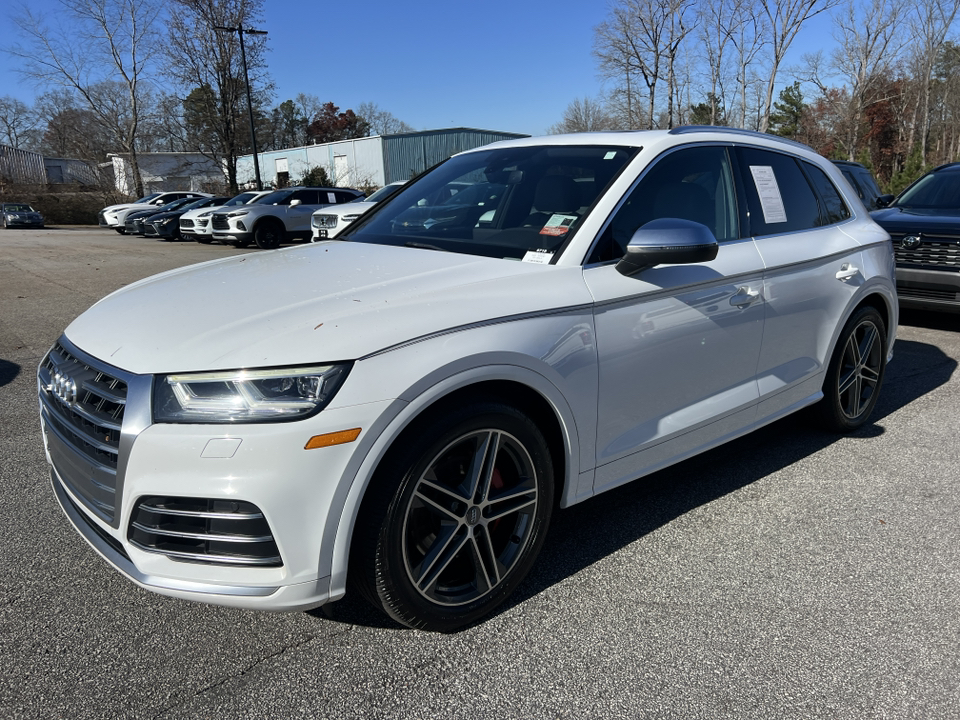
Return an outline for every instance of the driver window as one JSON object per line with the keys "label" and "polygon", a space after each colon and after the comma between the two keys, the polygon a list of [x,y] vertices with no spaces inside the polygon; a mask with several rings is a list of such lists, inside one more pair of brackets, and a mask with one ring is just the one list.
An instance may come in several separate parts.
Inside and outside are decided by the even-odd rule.
{"label": "driver window", "polygon": [[625,254],[627,245],[636,230],[652,220],[663,218],[677,218],[698,222],[709,228],[720,242],[738,238],[738,219],[731,165],[725,148],[717,146],[687,147],[662,157],[647,172],[630,193],[602,234],[588,261],[594,263],[619,259]]}

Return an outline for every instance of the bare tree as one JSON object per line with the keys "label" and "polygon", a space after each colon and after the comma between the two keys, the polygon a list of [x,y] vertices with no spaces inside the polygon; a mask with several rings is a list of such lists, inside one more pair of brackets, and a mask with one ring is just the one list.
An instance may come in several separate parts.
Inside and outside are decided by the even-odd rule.
{"label": "bare tree", "polygon": [[585,97],[574,99],[566,108],[562,119],[547,130],[548,134],[556,134],[613,130],[617,125],[602,102]]}
{"label": "bare tree", "polygon": [[[14,21],[26,44],[16,44],[7,52],[23,60],[18,72],[47,86],[73,89],[87,106],[115,135],[116,142],[130,158],[136,194],[143,195],[143,183],[137,158],[144,84],[152,70],[152,62],[157,48],[154,27],[162,5],[150,0],[56,0],[61,11],[62,24],[52,28],[45,23],[41,15],[23,5]],[[110,106],[104,109],[101,91],[111,81],[123,94],[120,99],[112,98]],[[115,102],[123,103],[123,113],[115,113]]]}
{"label": "bare tree", "polygon": [[1,96],[0,101],[0,142],[16,149],[26,148],[32,138],[32,132],[36,127],[38,120],[34,109],[19,100],[9,96]]}
{"label": "bare tree", "polygon": [[759,0],[736,0],[732,6],[730,23],[731,39],[735,50],[736,68],[735,84],[737,88],[738,102],[736,125],[741,128],[747,128],[747,117],[750,105],[747,97],[753,93],[751,89],[758,79],[751,69],[754,65],[754,60],[766,44],[765,38],[767,34],[763,14],[759,8]]}
{"label": "bare tree", "polygon": [[[667,117],[667,127],[672,128],[675,124],[675,117],[674,100],[679,98],[678,86],[675,69],[677,57],[680,47],[685,39],[696,27],[696,16],[694,12],[694,0],[669,0],[667,7],[669,18],[667,39],[664,50],[667,62],[667,94],[668,98]],[[677,106],[682,107],[683,103],[678,101]]]}
{"label": "bare tree", "polygon": [[759,130],[764,133],[768,128],[775,84],[780,65],[789,47],[804,23],[809,19],[836,6],[842,0],[760,0],[761,6],[769,24],[771,37],[771,54],[770,73],[767,84],[766,98],[759,124]]}
{"label": "bare tree", "polygon": [[911,28],[915,39],[919,41],[916,45],[916,63],[919,73],[922,94],[920,108],[920,129],[921,157],[925,157],[927,148],[927,135],[930,125],[931,97],[931,85],[934,68],[940,51],[960,6],[960,0],[917,0],[911,20]]}
{"label": "bare tree", "polygon": [[369,123],[371,135],[383,135],[412,132],[414,128],[396,117],[391,113],[379,107],[375,102],[364,102],[357,106],[356,114],[361,117]]}
{"label": "bare tree", "polygon": [[[250,132],[246,106],[245,86],[239,41],[236,33],[215,31],[214,26],[252,28],[259,22],[262,10],[262,0],[175,0],[170,9],[169,34],[166,45],[169,72],[186,90],[184,101],[188,127],[192,124],[191,142],[196,143],[196,149],[224,166],[227,184],[232,192],[238,191],[237,158],[250,148]],[[264,57],[265,37],[247,34],[244,39],[247,65],[257,105],[263,105],[272,88],[267,78]]]}
{"label": "bare tree", "polygon": [[631,79],[640,77],[647,89],[647,113],[648,127],[652,128],[654,123],[657,91],[662,72],[661,64],[670,34],[670,6],[655,0],[619,0],[618,4],[612,5],[609,18],[595,28],[594,54],[599,62],[601,75],[619,82],[625,80],[627,112],[633,116]]}

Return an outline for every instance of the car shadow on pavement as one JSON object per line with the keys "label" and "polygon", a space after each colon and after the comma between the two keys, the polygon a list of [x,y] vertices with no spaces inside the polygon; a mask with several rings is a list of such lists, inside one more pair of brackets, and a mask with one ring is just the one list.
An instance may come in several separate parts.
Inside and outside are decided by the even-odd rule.
{"label": "car shadow on pavement", "polygon": [[[901,309],[899,319],[901,325],[905,325],[943,331],[960,331],[960,314],[935,312],[912,309]],[[899,341],[894,349],[899,348]]]}
{"label": "car shadow on pavement", "polygon": [[0,359],[0,387],[1,387],[10,383],[18,376],[21,370],[21,366],[15,363],[6,360]]}
{"label": "car shadow on pavement", "polygon": [[[881,394],[871,422],[848,437],[818,430],[808,411],[797,413],[722,446],[554,514],[552,527],[531,573],[493,617],[598,562],[693,509],[741,489],[831,445],[842,437],[869,438],[884,434],[878,421],[949,381],[958,364],[934,345],[909,341],[897,341],[895,358],[887,369]],[[312,612],[337,622],[384,628],[400,627],[350,592],[343,600]]]}

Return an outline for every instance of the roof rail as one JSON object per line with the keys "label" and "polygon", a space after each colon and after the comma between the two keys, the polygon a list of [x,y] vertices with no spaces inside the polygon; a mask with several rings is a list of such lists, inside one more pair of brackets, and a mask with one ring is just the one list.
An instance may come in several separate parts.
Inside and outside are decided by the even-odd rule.
{"label": "roof rail", "polygon": [[745,129],[722,126],[688,125],[671,128],[668,133],[675,135],[696,133],[703,132],[721,132],[742,135],[757,138],[762,138],[802,148],[809,151],[815,152],[811,147],[805,144],[779,136]]}

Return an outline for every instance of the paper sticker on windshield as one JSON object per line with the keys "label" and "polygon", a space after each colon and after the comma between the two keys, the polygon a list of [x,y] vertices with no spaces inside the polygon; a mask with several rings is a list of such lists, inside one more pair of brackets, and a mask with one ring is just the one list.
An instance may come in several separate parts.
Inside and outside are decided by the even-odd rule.
{"label": "paper sticker on windshield", "polygon": [[569,230],[571,225],[576,221],[577,217],[575,216],[559,214],[553,214],[540,231],[539,234],[555,236],[564,236]]}
{"label": "paper sticker on windshield", "polygon": [[327,193],[328,202],[331,204],[336,204],[336,198],[334,193],[330,192]]}
{"label": "paper sticker on windshield", "polygon": [[531,250],[526,252],[522,259],[523,262],[529,262],[539,264],[548,264],[553,257],[554,253],[541,249],[537,250]]}
{"label": "paper sticker on windshield", "polygon": [[750,170],[753,177],[760,201],[765,223],[770,224],[786,222],[787,219],[783,202],[775,175],[771,166],[751,166]]}

